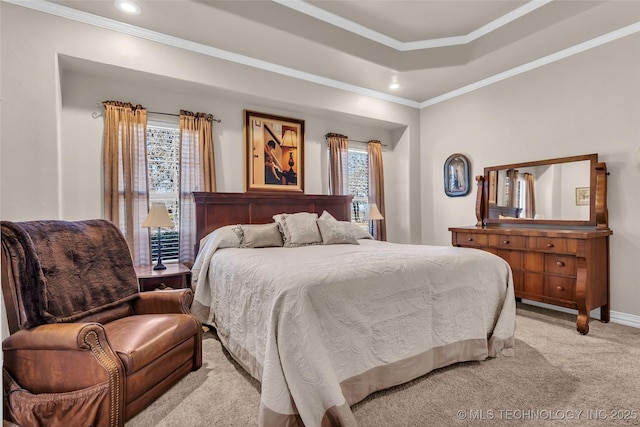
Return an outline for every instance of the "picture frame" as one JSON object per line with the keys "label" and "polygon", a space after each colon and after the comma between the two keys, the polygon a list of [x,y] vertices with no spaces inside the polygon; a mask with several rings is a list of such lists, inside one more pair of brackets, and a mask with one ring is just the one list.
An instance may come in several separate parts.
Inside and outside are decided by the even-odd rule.
{"label": "picture frame", "polygon": [[590,187],[576,187],[576,205],[578,206],[585,205],[589,205],[590,203]]}
{"label": "picture frame", "polygon": [[456,153],[449,156],[444,163],[444,191],[447,196],[452,197],[464,196],[469,194],[471,188],[469,160],[464,154]]}
{"label": "picture frame", "polygon": [[245,191],[304,192],[304,159],[305,125],[304,120],[257,112],[244,109],[245,168]]}

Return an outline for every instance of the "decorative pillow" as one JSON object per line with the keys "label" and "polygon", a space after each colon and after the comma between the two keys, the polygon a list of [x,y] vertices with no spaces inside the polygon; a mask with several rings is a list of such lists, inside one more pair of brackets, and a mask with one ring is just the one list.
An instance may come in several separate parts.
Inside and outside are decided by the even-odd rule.
{"label": "decorative pillow", "polygon": [[318,218],[321,220],[330,220],[337,221],[330,213],[325,210],[324,210],[320,217]]}
{"label": "decorative pillow", "polygon": [[334,218],[330,213],[325,210],[319,218],[319,220],[329,220],[342,223],[349,224],[351,232],[356,239],[369,239],[374,240],[374,237],[366,230],[359,225],[355,223],[348,221],[339,221]]}
{"label": "decorative pillow", "polygon": [[239,236],[241,240],[241,247],[253,248],[272,247],[283,247],[283,241],[281,232],[277,223],[272,223],[268,224],[240,225],[233,229]]}
{"label": "decorative pillow", "polygon": [[366,230],[357,224],[355,223],[348,222],[349,225],[350,223],[352,233],[356,239],[369,239],[374,240],[374,237]]}
{"label": "decorative pillow", "polygon": [[318,244],[322,244],[322,239],[316,221],[319,217],[314,213],[301,212],[293,214],[277,214],[272,217],[280,227],[284,242],[284,247],[294,247]]}
{"label": "decorative pillow", "polygon": [[200,251],[207,245],[217,239],[216,246],[219,248],[240,247],[242,236],[241,231],[239,235],[237,230],[241,225],[226,225],[217,229],[203,237],[200,242]]}
{"label": "decorative pillow", "polygon": [[357,240],[354,236],[351,230],[352,230],[351,223],[348,222],[325,219],[318,219],[317,222],[324,245],[339,244],[359,244]]}

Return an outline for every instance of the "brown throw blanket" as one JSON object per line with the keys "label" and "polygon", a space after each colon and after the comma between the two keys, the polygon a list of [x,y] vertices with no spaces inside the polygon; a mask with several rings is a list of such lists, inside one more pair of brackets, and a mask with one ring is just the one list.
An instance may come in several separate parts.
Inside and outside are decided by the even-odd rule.
{"label": "brown throw blanket", "polygon": [[90,220],[73,222],[48,220],[24,222],[1,221],[2,244],[12,259],[13,276],[16,283],[16,289],[23,303],[26,318],[21,327],[28,328],[47,323],[70,322],[89,314],[97,312],[138,297],[138,284],[129,249],[124,236],[114,224],[105,220]]}

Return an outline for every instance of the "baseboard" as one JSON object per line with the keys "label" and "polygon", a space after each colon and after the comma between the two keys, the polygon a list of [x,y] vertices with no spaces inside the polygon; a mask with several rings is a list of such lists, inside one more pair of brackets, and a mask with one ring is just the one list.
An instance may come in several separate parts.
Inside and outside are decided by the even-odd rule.
{"label": "baseboard", "polygon": [[610,311],[610,322],[621,324],[638,328],[640,328],[640,316],[620,312]]}
{"label": "baseboard", "polygon": [[[640,316],[620,312],[610,311],[610,322],[640,328]],[[531,305],[549,309],[567,313],[577,315],[578,311],[574,309],[571,309],[559,306],[552,305],[530,300],[522,299],[522,302]],[[596,308],[590,312],[590,317],[595,319],[600,320],[600,308]]]}

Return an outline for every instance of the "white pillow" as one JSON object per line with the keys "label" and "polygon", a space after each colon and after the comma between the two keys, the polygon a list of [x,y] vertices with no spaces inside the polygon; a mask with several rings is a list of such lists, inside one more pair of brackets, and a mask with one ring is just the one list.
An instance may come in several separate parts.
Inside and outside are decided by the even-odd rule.
{"label": "white pillow", "polygon": [[337,221],[330,213],[325,210],[324,210],[320,217],[318,218],[321,220],[330,220]]}
{"label": "white pillow", "polygon": [[355,223],[348,222],[351,226],[351,230],[353,234],[356,239],[369,239],[374,240],[374,237],[366,230],[360,226]]}
{"label": "white pillow", "polygon": [[274,222],[269,224],[238,225],[234,230],[241,240],[241,246],[251,248],[274,247],[283,247],[283,241],[282,236],[278,224]]}
{"label": "white pillow", "polygon": [[359,244],[357,240],[354,236],[351,230],[352,230],[351,223],[348,222],[325,219],[318,219],[317,222],[324,245],[339,244]]}
{"label": "white pillow", "polygon": [[282,234],[284,242],[284,247],[294,247],[318,244],[322,244],[322,239],[316,221],[319,217],[314,213],[301,212],[293,214],[278,214],[273,216],[274,221],[279,224]]}
{"label": "white pillow", "polygon": [[338,222],[345,223],[349,224],[351,228],[351,232],[356,239],[369,239],[374,240],[374,237],[366,230],[357,224],[349,221],[339,221],[334,218],[330,213],[325,210],[320,217],[319,220],[330,220]]}

